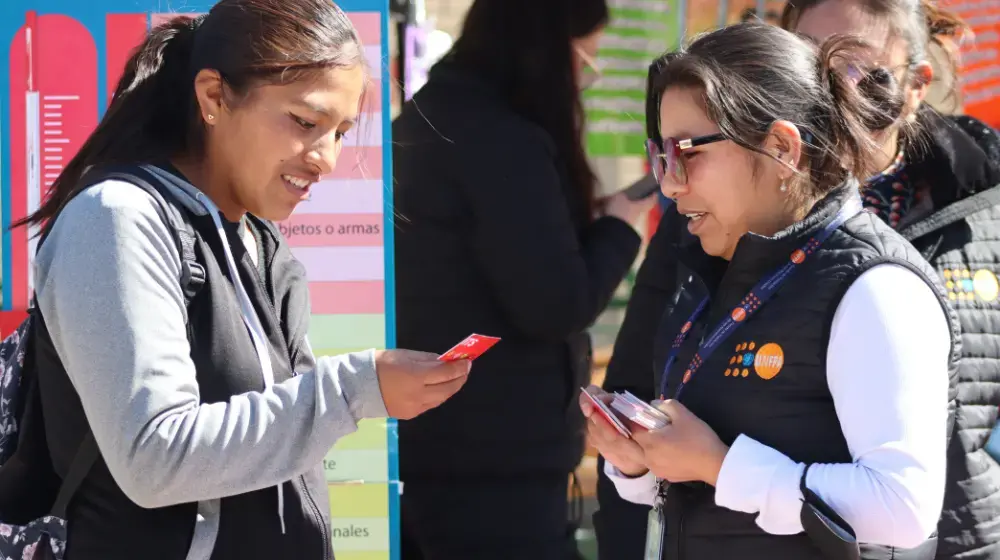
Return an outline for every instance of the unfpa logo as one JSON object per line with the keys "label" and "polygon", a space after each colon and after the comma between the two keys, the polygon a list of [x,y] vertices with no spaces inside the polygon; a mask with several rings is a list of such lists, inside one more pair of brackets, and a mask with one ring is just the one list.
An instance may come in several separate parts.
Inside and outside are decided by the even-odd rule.
{"label": "unfpa logo", "polygon": [[972,301],[977,298],[985,302],[994,302],[1000,294],[1000,283],[993,271],[982,269],[972,272],[968,269],[954,268],[956,269],[944,269],[942,273],[949,299],[963,301]]}
{"label": "unfpa logo", "polygon": [[782,369],[784,362],[784,356],[782,348],[777,343],[767,343],[759,347],[753,342],[743,342],[735,347],[734,353],[730,359],[728,368],[723,372],[726,377],[748,377],[752,368],[759,378],[767,380],[774,378]]}

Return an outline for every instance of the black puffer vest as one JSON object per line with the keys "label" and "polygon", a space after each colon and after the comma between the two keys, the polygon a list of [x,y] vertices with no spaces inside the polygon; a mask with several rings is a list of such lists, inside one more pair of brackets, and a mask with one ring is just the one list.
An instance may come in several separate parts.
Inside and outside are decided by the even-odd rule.
{"label": "black puffer vest", "polygon": [[[832,233],[825,243],[797,269],[776,294],[710,356],[686,386],[681,401],[715,430],[723,442],[730,445],[742,433],[803,463],[848,463],[852,461],[826,380],[826,352],[834,313],[847,288],[865,271],[878,264],[896,263],[915,271],[934,289],[949,317],[953,340],[950,372],[953,401],[960,345],[958,324],[934,272],[909,243],[876,217],[862,211]],[[852,181],[819,202],[805,220],[771,238],[748,235],[741,240],[730,263],[706,256],[696,244],[685,248],[679,260],[688,273],[661,326],[658,341],[670,340],[704,297],[710,297],[709,309],[695,325],[678,355],[677,364],[688,364],[704,333],[728,314],[763,276],[771,272],[831,220],[858,187]],[[782,536],[767,534],[755,524],[755,516],[715,506],[714,489],[706,485],[673,485],[668,494],[666,508],[667,519],[666,556],[672,560],[730,558],[822,559],[820,553],[805,534]],[[662,371],[670,344],[657,344],[654,359],[656,371]],[[677,388],[685,368],[674,366],[669,373],[668,387]],[[866,559],[892,558],[892,551],[874,548],[863,552]],[[933,542],[917,559],[933,559]]]}
{"label": "black puffer vest", "polygon": [[930,196],[934,212],[902,228],[899,233],[916,247],[936,270],[961,323],[963,357],[959,368],[956,423],[948,448],[948,473],[944,509],[938,528],[940,539],[937,559],[1000,560],[1000,464],[985,452],[984,446],[997,421],[1000,390],[1000,284],[997,279],[1000,274],[1000,140],[995,130],[970,117],[943,117],[927,109],[919,116],[924,135],[907,156],[909,173]]}

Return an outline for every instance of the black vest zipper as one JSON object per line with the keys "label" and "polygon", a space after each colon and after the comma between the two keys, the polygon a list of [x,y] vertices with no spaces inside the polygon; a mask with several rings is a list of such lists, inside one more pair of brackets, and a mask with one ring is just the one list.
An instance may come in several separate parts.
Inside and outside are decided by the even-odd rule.
{"label": "black vest zipper", "polygon": [[309,504],[313,514],[315,516],[314,521],[318,522],[321,527],[321,532],[324,549],[324,560],[333,560],[332,542],[330,541],[329,528],[323,521],[323,516],[310,491],[304,475],[298,478],[302,485],[302,491]]}
{"label": "black vest zipper", "polygon": [[676,560],[684,560],[684,549],[683,545],[684,539],[684,511],[682,507],[679,511],[677,521],[678,520],[676,554]]}
{"label": "black vest zipper", "polygon": [[[324,551],[324,560],[333,560],[332,551],[332,545],[329,525],[325,523],[321,512],[309,489],[309,486],[303,474],[299,478],[302,488],[302,492],[310,507],[311,512],[314,516],[313,521],[320,527]],[[270,314],[270,318],[274,324],[279,326],[279,336],[280,334],[280,321],[277,320],[277,313],[264,286],[262,280],[254,273],[254,280],[265,295],[266,305],[265,303],[266,312]],[[290,372],[292,376],[298,375],[291,363],[291,355],[289,359]],[[283,345],[287,348],[287,341],[282,340]]]}
{"label": "black vest zipper", "polygon": [[[325,560],[333,560],[332,545],[329,525],[324,522],[322,514],[311,493],[304,475],[300,475],[299,480],[302,487],[302,492],[308,503],[314,517],[313,521],[320,526]],[[281,323],[277,316],[277,312],[262,279],[256,271],[257,267],[253,265],[254,274],[251,274],[253,280],[264,295],[264,312],[269,314],[270,321],[278,327],[278,335],[286,352],[289,353],[288,345],[280,328]],[[290,375],[294,377],[297,373],[292,362],[292,356],[288,355]],[[243,257],[244,264],[253,264],[248,251]],[[255,244],[260,245],[262,241],[255,236]]]}

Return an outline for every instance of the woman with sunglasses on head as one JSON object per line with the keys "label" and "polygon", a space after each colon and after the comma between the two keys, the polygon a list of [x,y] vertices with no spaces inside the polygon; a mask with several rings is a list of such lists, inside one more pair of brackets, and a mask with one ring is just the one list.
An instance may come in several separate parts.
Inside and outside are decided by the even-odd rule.
{"label": "woman with sunglasses on head", "polygon": [[943,514],[939,523],[938,558],[1000,559],[1000,532],[995,521],[1000,512],[1000,463],[983,448],[996,423],[1000,394],[1000,348],[995,341],[1000,334],[1000,306],[997,277],[1000,270],[1000,139],[995,131],[975,118],[942,116],[923,102],[934,77],[928,54],[933,47],[952,54],[947,38],[960,38],[967,29],[959,19],[925,0],[796,0],[785,7],[782,25],[818,42],[834,34],[849,33],[864,36],[875,47],[860,53],[868,63],[892,68],[902,94],[902,118],[875,134],[880,146],[877,173],[867,181],[863,195],[867,206],[900,232],[931,262],[948,290],[950,302],[959,316],[963,333],[963,359],[959,370],[956,425],[948,450],[948,475]]}
{"label": "woman with sunglasses on head", "polygon": [[[428,82],[403,109],[393,127],[396,233],[397,336],[400,345],[441,352],[472,332],[501,337],[501,343],[477,360],[476,375],[452,404],[423,419],[399,423],[400,473],[407,486],[402,498],[403,559],[551,560],[576,556],[573,528],[567,522],[567,481],[583,456],[583,419],[575,402],[575,392],[590,382],[591,344],[587,329],[604,309],[635,259],[642,239],[634,227],[656,200],[633,202],[621,193],[602,200],[584,149],[581,92],[597,74],[593,59],[609,14],[605,0],[475,0],[452,51],[431,70]],[[496,539],[499,526],[510,538]]]}
{"label": "woman with sunglasses on head", "polygon": [[[608,463],[605,471],[626,500],[657,505],[649,536],[664,530],[665,558],[825,558],[815,532],[804,533],[813,512],[827,510],[842,527],[852,526],[867,558],[888,557],[885,548],[912,549],[909,558],[933,559],[935,529],[943,496],[951,382],[959,346],[958,326],[934,271],[899,234],[862,208],[857,177],[867,175],[875,148],[866,133],[894,93],[883,74],[856,83],[838,70],[851,62],[857,43],[843,38],[819,49],[777,27],[742,23],[704,35],[686,49],[666,55],[650,67],[646,116],[652,161],[664,193],[672,198],[693,237],[676,249],[683,278],[659,330],[654,351],[658,407],[671,419],[668,426],[650,431],[634,428],[631,439],[618,434],[581,395],[590,435]],[[608,401],[609,396],[592,386],[591,393]]]}

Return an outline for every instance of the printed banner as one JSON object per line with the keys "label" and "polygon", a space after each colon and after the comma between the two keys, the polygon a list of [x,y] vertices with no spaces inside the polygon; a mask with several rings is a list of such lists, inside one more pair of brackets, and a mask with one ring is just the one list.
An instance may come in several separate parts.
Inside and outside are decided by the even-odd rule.
{"label": "printed banner", "polygon": [[[0,93],[0,185],[3,219],[3,291],[4,329],[24,315],[32,285],[30,259],[35,247],[25,230],[8,231],[9,225],[38,208],[47,190],[96,125],[113,92],[131,50],[141,42],[150,28],[178,14],[160,13],[154,0],[18,0],[0,3]],[[394,346],[392,235],[391,191],[391,175],[388,65],[388,0],[341,0],[338,4],[348,12],[361,37],[372,77],[361,125],[348,134],[335,172],[313,187],[313,193],[280,228],[308,274],[313,314],[309,338],[317,355]],[[338,558],[348,560],[386,560],[398,558],[399,493],[395,420],[366,421],[358,432],[340,442],[323,461],[332,500],[332,529]],[[213,2],[203,0],[185,1],[183,15],[205,13]]]}
{"label": "printed banner", "polygon": [[679,9],[685,0],[610,0],[611,19],[600,45],[597,62],[603,76],[583,94],[588,125],[587,136],[587,151],[592,156],[644,155],[645,129],[645,93],[647,73],[650,62],[665,52],[676,47],[683,32],[681,25],[683,20]]}
{"label": "printed banner", "polygon": [[972,29],[974,37],[961,47],[961,63],[959,74],[963,112],[980,119],[995,127],[1000,127],[1000,3],[992,0],[941,0],[941,7],[952,11],[962,18]]}

